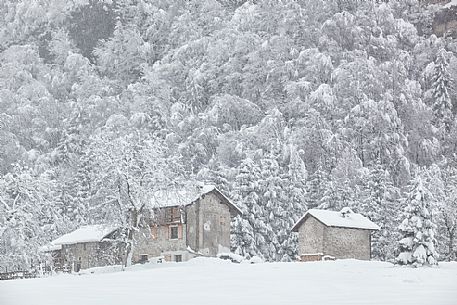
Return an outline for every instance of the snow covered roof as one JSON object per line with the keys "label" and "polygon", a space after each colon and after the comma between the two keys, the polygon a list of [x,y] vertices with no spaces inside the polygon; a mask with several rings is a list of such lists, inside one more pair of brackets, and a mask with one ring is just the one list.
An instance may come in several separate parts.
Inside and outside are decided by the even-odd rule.
{"label": "snow covered roof", "polygon": [[62,245],[55,245],[51,243],[50,244],[43,246],[42,245],[39,249],[39,252],[48,252],[60,250],[62,249]]}
{"label": "snow covered roof", "polygon": [[216,189],[215,185],[206,185],[189,189],[175,190],[163,190],[155,192],[151,201],[151,207],[166,207],[181,206],[190,204],[194,202],[199,199],[202,195],[206,194]]}
{"label": "snow covered roof", "polygon": [[202,197],[202,196],[214,191],[229,207],[236,211],[237,214],[242,214],[242,211],[234,204],[220,191],[213,185],[201,185],[194,188],[179,190],[167,190],[159,191],[155,192],[153,197],[150,203],[150,207],[154,208],[158,208],[180,206],[184,206],[192,204]]}
{"label": "snow covered roof", "polygon": [[457,6],[457,0],[452,0],[443,7],[448,8],[455,6]]}
{"label": "snow covered roof", "polygon": [[80,227],[76,230],[62,236],[51,242],[51,245],[57,246],[59,245],[80,243],[87,242],[99,242],[105,238],[105,237],[113,232],[118,229],[118,227],[106,225],[89,225]]}
{"label": "snow covered roof", "polygon": [[312,209],[308,210],[302,218],[293,226],[292,231],[298,231],[299,228],[306,219],[307,217],[312,216],[321,222],[325,225],[331,227],[336,227],[351,228],[371,230],[378,230],[381,228],[366,217],[360,214],[352,212],[349,208],[344,208],[340,211],[332,211],[326,210]]}

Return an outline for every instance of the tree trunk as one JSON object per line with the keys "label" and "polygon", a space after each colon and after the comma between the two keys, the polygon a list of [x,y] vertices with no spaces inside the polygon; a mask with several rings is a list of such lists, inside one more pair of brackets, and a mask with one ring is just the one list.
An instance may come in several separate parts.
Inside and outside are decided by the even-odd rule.
{"label": "tree trunk", "polygon": [[130,224],[127,233],[127,238],[125,254],[124,262],[124,266],[127,267],[131,265],[132,263],[133,254],[134,246],[134,232],[137,227],[138,223],[138,211],[135,209],[131,209],[130,212]]}
{"label": "tree trunk", "polygon": [[127,267],[131,265],[132,264],[133,248],[133,229],[131,228],[128,229],[127,237],[125,253],[124,260],[124,266]]}
{"label": "tree trunk", "polygon": [[455,252],[453,247],[454,241],[454,232],[449,232],[449,240],[448,249],[449,247],[448,256],[448,260],[451,261],[455,260],[456,258]]}

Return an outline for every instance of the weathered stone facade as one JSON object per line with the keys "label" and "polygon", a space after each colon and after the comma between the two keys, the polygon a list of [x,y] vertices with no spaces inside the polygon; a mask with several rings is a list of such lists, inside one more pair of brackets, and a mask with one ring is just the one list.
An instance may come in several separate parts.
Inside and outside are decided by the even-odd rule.
{"label": "weathered stone facade", "polygon": [[[202,195],[198,200],[184,206],[172,206],[163,208],[155,212],[156,218],[148,221],[149,226],[144,228],[135,234],[135,243],[133,257],[133,262],[140,262],[155,257],[162,256],[169,261],[185,261],[197,255],[211,256],[215,256],[219,253],[229,251],[230,243],[230,227],[231,217],[240,212],[231,205],[227,203],[227,200],[217,189]],[[177,237],[172,235],[172,228],[177,228]],[[168,215],[176,215],[179,209],[179,217],[171,217]]]}
{"label": "weathered stone facade", "polygon": [[[166,205],[149,210],[144,214],[145,220],[141,229],[133,233],[133,240],[132,263],[146,262],[153,258],[163,257],[167,261],[185,261],[198,255],[209,256],[215,256],[219,253],[229,252],[230,242],[230,228],[231,218],[242,212],[213,186],[209,186],[185,204],[176,204],[174,199]],[[54,240],[50,245],[43,247],[43,251],[51,255],[55,267],[68,271],[77,271],[84,269],[101,266],[125,263],[126,255],[126,245],[121,228],[103,225],[90,225],[81,227]]]}
{"label": "weathered stone facade", "polygon": [[100,242],[93,242],[69,244],[63,245],[60,253],[61,257],[60,257],[63,269],[69,271],[77,271],[84,269],[109,265],[120,264],[122,263],[122,247],[109,241],[104,241]]}
{"label": "weathered stone facade", "polygon": [[331,256],[340,259],[355,258],[353,259],[369,260],[371,257],[371,230],[354,228],[348,228],[327,226],[314,217],[309,215],[298,229],[299,235],[299,254],[303,260],[310,260],[309,257],[318,257],[319,259],[325,256]]}
{"label": "weathered stone facade", "polygon": [[324,254],[324,236],[325,226],[320,222],[313,217],[309,217],[303,224],[299,229],[299,247],[298,251],[300,255],[305,254]]}
{"label": "weathered stone facade", "polygon": [[221,198],[214,193],[205,194],[200,201],[192,205],[187,208],[188,240],[188,244],[191,249],[204,255],[214,256],[221,252],[228,252],[230,245],[230,226],[231,216],[229,208],[227,205],[223,204]]}
{"label": "weathered stone facade", "polygon": [[[150,227],[141,229],[135,236],[135,240],[133,258],[133,262],[141,262],[142,260],[154,257],[164,256],[169,261],[174,261],[179,260],[180,255],[182,260],[187,260],[191,258],[191,254],[187,251],[186,238],[186,224],[180,223],[178,224],[163,224],[159,225],[151,224]],[[177,239],[173,238],[170,238],[170,232],[171,228],[176,226],[183,231]]]}
{"label": "weathered stone facade", "polygon": [[434,34],[439,37],[442,36],[449,36],[455,38],[457,37],[457,6],[452,6],[452,7],[441,10],[436,13],[434,17],[432,26]]}
{"label": "weathered stone facade", "polygon": [[348,258],[352,258],[364,260],[369,260],[371,257],[371,242],[370,237],[371,231],[369,230],[348,228],[326,227],[324,237],[324,254],[343,259]]}

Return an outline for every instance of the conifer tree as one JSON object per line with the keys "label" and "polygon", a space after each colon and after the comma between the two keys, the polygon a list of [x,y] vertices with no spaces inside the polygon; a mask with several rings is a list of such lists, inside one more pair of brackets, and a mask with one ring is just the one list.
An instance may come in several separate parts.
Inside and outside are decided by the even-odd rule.
{"label": "conifer tree", "polygon": [[367,178],[364,195],[360,207],[360,212],[374,222],[380,226],[380,230],[373,232],[372,237],[372,254],[373,258],[383,260],[394,259],[393,252],[395,240],[396,230],[392,230],[395,226],[398,209],[396,194],[398,190],[393,185],[389,172],[385,170],[379,161],[371,168]]}
{"label": "conifer tree", "polygon": [[302,151],[297,151],[297,147],[293,146],[290,153],[290,159],[288,167],[288,172],[282,175],[282,179],[285,183],[284,192],[285,198],[283,198],[284,204],[287,208],[287,213],[284,218],[285,222],[284,233],[287,237],[281,241],[281,261],[292,261],[297,254],[297,246],[298,244],[297,235],[290,233],[291,229],[298,219],[304,214],[307,209],[307,194],[306,187],[307,173],[304,161],[301,157]]}
{"label": "conifer tree", "polygon": [[310,175],[306,182],[306,204],[308,208],[315,208],[319,206],[325,192],[326,192],[328,181],[328,177],[327,173],[321,167],[320,163],[316,171]]}
{"label": "conifer tree", "polygon": [[414,180],[411,190],[406,199],[406,206],[404,210],[404,219],[399,227],[400,233],[404,236],[399,242],[400,255],[396,258],[399,264],[416,266],[429,265],[437,265],[438,254],[435,249],[435,225],[432,220],[432,215],[430,209],[431,193],[424,186],[421,177],[417,176]]}
{"label": "conifer tree", "polygon": [[456,245],[457,237],[457,170],[452,166],[448,166],[442,170],[443,195],[438,204],[439,214],[437,225],[438,244],[437,248],[443,255],[441,258],[449,261],[456,260],[457,256],[457,249]]}
{"label": "conifer tree", "polygon": [[448,71],[448,62],[446,56],[446,50],[443,48],[441,48],[438,53],[435,62],[435,71],[433,77],[432,89],[433,99],[433,105],[432,105],[434,117],[434,122],[436,127],[440,128],[444,127],[446,132],[449,132],[452,122],[452,103],[449,92],[450,80],[450,75]]}
{"label": "conifer tree", "polygon": [[258,208],[259,197],[258,192],[259,187],[257,181],[260,175],[260,167],[252,159],[248,158],[241,163],[238,174],[235,178],[234,188],[231,196],[233,199],[243,211],[243,216],[237,216],[233,222],[231,234],[231,247],[233,252],[240,255],[251,257],[260,254],[257,248],[257,241],[254,232],[254,227],[256,222],[257,214],[254,214]]}

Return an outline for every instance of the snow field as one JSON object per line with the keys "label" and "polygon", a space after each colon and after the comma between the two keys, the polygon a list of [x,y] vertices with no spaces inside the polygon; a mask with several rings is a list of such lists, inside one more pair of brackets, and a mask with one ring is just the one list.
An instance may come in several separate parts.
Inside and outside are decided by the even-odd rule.
{"label": "snow field", "polygon": [[[183,263],[150,264],[142,266],[134,266],[123,271],[112,267],[108,270],[94,270],[101,273],[77,275],[60,275],[48,278],[10,281],[0,281],[0,305],[89,305],[102,304],[117,305],[138,304],[209,305],[260,304],[317,304],[322,305],[339,304],[440,305],[457,305],[457,263],[444,263],[432,268],[426,267],[420,268],[400,267],[387,263],[349,260],[303,263],[236,264],[216,259],[199,258]],[[118,272],[102,273],[109,270]]]}

